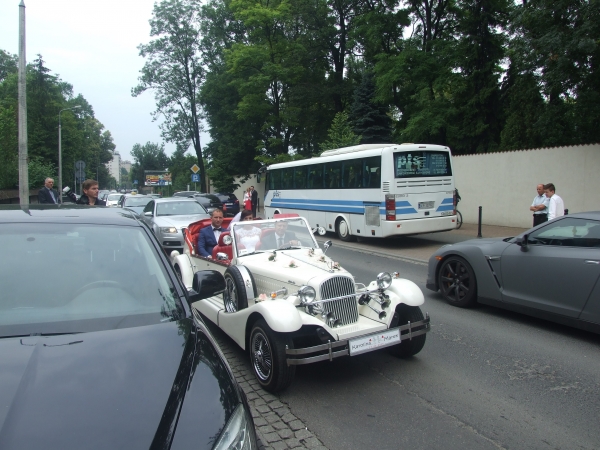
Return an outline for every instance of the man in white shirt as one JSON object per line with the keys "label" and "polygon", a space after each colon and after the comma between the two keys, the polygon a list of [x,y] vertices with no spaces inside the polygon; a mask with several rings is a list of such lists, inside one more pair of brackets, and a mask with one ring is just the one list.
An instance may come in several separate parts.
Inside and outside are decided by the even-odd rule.
{"label": "man in white shirt", "polygon": [[544,184],[545,194],[549,199],[548,210],[548,220],[551,220],[555,218],[560,217],[564,215],[564,203],[561,197],[555,194],[555,187],[553,183],[549,183],[545,185]]}
{"label": "man in white shirt", "polygon": [[536,226],[547,221],[549,216],[547,215],[548,209],[549,199],[544,193],[544,184],[537,184],[537,191],[538,195],[534,199],[530,209],[533,213],[533,226]]}

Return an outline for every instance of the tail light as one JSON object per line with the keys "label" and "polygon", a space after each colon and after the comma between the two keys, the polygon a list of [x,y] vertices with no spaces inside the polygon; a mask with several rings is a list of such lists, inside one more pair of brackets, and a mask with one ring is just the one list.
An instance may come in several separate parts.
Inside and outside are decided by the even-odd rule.
{"label": "tail light", "polygon": [[223,212],[226,212],[227,211],[227,207],[226,204],[223,204],[222,207]]}
{"label": "tail light", "polygon": [[396,208],[395,195],[389,195],[389,194],[385,196],[385,199],[386,220],[395,221],[396,219]]}
{"label": "tail light", "polygon": [[239,200],[235,200],[234,204],[235,202],[235,204],[239,204]]}

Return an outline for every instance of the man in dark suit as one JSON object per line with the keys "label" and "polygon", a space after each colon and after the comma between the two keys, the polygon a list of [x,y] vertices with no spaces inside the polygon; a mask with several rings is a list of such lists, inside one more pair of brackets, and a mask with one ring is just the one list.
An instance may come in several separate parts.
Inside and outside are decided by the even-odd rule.
{"label": "man in dark suit", "polygon": [[251,200],[252,216],[256,218],[257,209],[258,201],[258,194],[256,190],[255,191],[254,186],[251,186]]}
{"label": "man in dark suit", "polygon": [[264,236],[264,237],[261,241],[261,250],[276,249],[288,246],[300,246],[301,244],[294,232],[287,232],[288,223],[285,221],[281,221],[275,223],[275,232]]}
{"label": "man in dark suit", "polygon": [[212,258],[212,250],[217,245],[221,232],[228,231],[230,230],[221,228],[224,217],[222,209],[217,208],[211,212],[211,226],[202,228],[199,234],[198,243],[198,251],[202,257]]}
{"label": "man in dark suit", "polygon": [[54,181],[52,178],[45,178],[45,187],[39,190],[38,195],[38,202],[41,204],[56,204],[60,202],[60,198],[58,192],[53,189]]}

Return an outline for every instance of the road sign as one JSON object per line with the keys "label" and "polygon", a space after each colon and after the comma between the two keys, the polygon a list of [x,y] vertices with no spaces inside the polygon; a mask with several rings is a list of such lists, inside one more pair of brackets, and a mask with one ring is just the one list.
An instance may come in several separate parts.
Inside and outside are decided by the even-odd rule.
{"label": "road sign", "polygon": [[164,181],[166,180],[162,180],[162,179],[158,181],[158,184],[162,186],[164,186],[166,182]]}
{"label": "road sign", "polygon": [[138,184],[138,180],[135,180],[134,179],[133,184],[137,185]]}
{"label": "road sign", "polygon": [[75,169],[79,170],[83,170],[84,169],[86,165],[84,161],[80,160],[79,160],[75,162]]}
{"label": "road sign", "polygon": [[81,180],[85,179],[85,171],[82,169],[77,169],[75,172],[75,177],[79,180]]}
{"label": "road sign", "polygon": [[201,169],[195,164],[191,167],[191,171],[195,174]]}
{"label": "road sign", "polygon": [[191,181],[194,182],[200,182],[200,175],[198,174],[193,174],[191,177]]}

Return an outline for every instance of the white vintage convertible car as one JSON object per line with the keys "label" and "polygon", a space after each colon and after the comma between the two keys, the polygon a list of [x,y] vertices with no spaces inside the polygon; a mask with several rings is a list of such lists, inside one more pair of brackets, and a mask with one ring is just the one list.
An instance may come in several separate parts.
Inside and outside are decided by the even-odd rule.
{"label": "white vintage convertible car", "polygon": [[[428,315],[424,317],[420,307],[424,302],[424,296],[417,285],[395,274],[380,273],[368,286],[355,281],[352,275],[325,254],[331,243],[326,241],[323,251],[318,245],[306,220],[294,215],[280,215],[273,219],[233,223],[230,232],[222,232],[211,259],[198,256],[196,248],[199,229],[210,224],[210,218],[191,224],[184,232],[187,244],[183,254],[173,251],[170,259],[186,287],[191,290],[202,280],[204,270],[217,270],[225,276],[226,288],[223,294],[193,303],[195,308],[218,326],[249,354],[256,378],[265,389],[272,392],[284,389],[292,382],[297,365],[329,360],[346,355],[353,356],[385,347],[397,356],[408,357],[416,354],[423,348],[430,323]],[[223,227],[227,226],[230,219],[226,219]]]}

